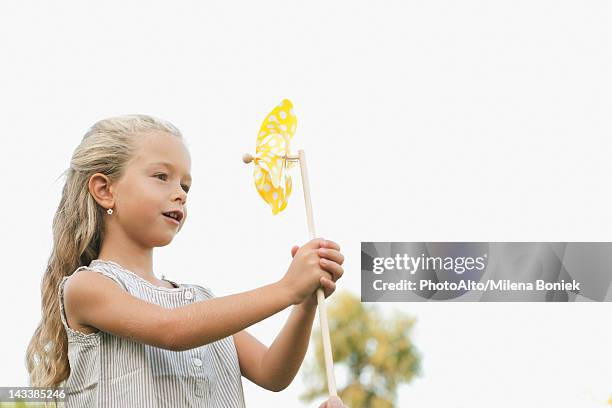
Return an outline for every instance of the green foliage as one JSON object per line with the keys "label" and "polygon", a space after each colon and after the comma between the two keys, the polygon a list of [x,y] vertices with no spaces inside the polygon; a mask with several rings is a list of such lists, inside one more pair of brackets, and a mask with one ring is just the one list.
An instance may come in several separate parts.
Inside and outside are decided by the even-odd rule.
{"label": "green foliage", "polygon": [[[328,307],[328,318],[334,363],[336,367],[343,366],[348,372],[347,385],[342,389],[338,389],[339,396],[347,406],[354,408],[364,407],[379,408],[394,407],[397,396],[397,387],[402,383],[407,383],[420,373],[420,358],[408,335],[416,320],[396,311],[389,320],[383,320],[374,306],[366,306],[356,297],[347,292],[340,292],[329,298]],[[319,396],[328,396],[323,349],[320,328],[313,330],[313,342],[315,346],[315,361],[305,368],[305,378],[310,387],[300,398],[304,401],[310,401]]]}

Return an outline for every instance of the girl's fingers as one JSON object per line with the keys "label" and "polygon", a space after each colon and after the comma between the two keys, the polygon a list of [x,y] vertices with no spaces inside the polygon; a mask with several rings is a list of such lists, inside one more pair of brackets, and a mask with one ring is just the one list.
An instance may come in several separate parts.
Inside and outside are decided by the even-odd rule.
{"label": "girl's fingers", "polygon": [[299,249],[299,246],[296,245],[292,247],[291,252],[292,257],[295,257],[295,255]]}
{"label": "girl's fingers", "polygon": [[323,271],[323,275],[320,279],[320,280],[325,279],[332,281],[334,281],[333,276],[332,274],[326,271]]}
{"label": "girl's fingers", "polygon": [[338,251],[340,250],[340,246],[335,242],[330,240],[324,240],[324,243],[320,246],[322,247],[334,249]]}
{"label": "girl's fingers", "polygon": [[332,274],[333,276],[333,281],[335,281],[341,277],[343,275],[344,271],[342,267],[338,264],[332,261],[325,259],[321,258],[320,260],[320,264],[324,270]]}
{"label": "girl's fingers", "polygon": [[336,288],[336,284],[332,281],[328,279],[324,278],[321,278],[320,282],[323,287],[325,298],[329,297],[335,290]]}
{"label": "girl's fingers", "polygon": [[319,248],[318,251],[319,256],[333,261],[341,265],[344,261],[344,256],[338,251],[334,249],[324,248]]}

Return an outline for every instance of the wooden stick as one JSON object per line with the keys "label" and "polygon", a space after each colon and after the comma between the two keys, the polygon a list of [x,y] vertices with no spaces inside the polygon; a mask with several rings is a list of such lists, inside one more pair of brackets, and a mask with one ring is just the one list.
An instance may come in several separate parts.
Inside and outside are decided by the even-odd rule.
{"label": "wooden stick", "polygon": [[[327,318],[327,312],[323,288],[318,288],[316,293],[317,297],[318,307],[323,344],[325,363],[329,394],[331,396],[337,396],[337,393],[333,368],[333,362],[329,329]],[[309,235],[311,240],[315,238],[315,231],[308,176],[307,172],[306,159],[304,150],[298,150],[298,154],[300,165],[307,218]]]}
{"label": "wooden stick", "polygon": [[[259,156],[258,155],[254,156],[248,153],[244,153],[242,158],[243,162],[248,164],[254,160],[259,158]],[[284,158],[289,161],[298,161],[299,159],[299,155],[288,155],[284,156],[276,156],[279,157]]]}

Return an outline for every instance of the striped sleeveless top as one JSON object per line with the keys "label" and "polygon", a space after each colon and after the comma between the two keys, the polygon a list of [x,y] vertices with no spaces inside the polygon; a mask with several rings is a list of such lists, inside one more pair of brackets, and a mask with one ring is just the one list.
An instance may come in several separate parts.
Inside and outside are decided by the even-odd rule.
{"label": "striped sleeveless top", "polygon": [[[139,408],[186,407],[231,408],[245,406],[240,371],[237,354],[232,335],[203,346],[184,351],[172,351],[136,342],[101,331],[87,334],[74,330],[68,326],[64,308],[63,288],[68,277],[63,277],[58,289],[61,319],[68,337],[68,357],[71,373],[63,385],[66,389],[66,404],[67,408],[78,407],[124,407]],[[132,295],[148,302],[157,304],[167,308],[172,308],[215,297],[211,290],[195,284],[177,284],[166,279],[174,288],[158,287],[112,261],[96,259],[87,266],[78,267],[73,273],[86,269],[101,273],[114,281]]]}

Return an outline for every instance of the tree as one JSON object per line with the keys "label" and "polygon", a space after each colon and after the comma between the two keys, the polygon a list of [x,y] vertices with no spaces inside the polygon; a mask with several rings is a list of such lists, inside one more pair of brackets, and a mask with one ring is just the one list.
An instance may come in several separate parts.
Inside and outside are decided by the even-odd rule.
{"label": "tree", "polygon": [[[366,306],[356,297],[347,292],[341,292],[332,296],[328,306],[328,318],[335,367],[341,366],[347,370],[347,384],[337,392],[347,406],[354,407],[388,408],[394,406],[397,396],[397,387],[402,383],[407,383],[420,373],[420,357],[409,336],[415,320],[397,311],[390,319],[384,321],[374,306]],[[305,372],[305,379],[309,386],[300,399],[306,402],[328,393],[325,371],[324,356],[320,328],[313,330],[313,342],[315,346],[315,361],[307,365]]]}

